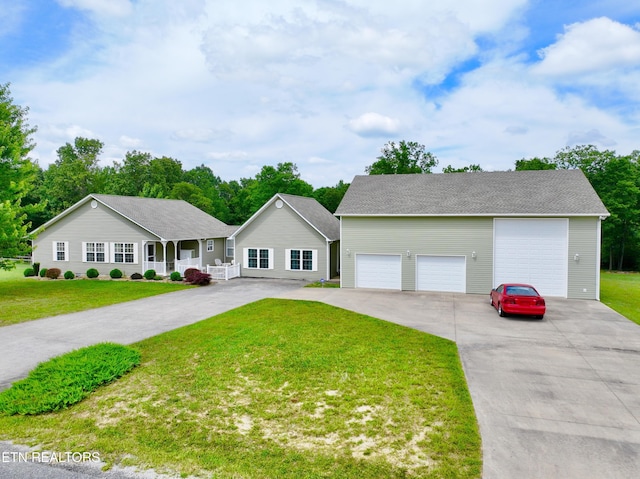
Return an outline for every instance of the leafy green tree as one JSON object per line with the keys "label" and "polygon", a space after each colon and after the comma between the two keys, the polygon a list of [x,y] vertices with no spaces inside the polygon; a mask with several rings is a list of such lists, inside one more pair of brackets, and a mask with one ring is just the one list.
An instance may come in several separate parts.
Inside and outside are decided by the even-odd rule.
{"label": "leafy green tree", "polygon": [[126,153],[122,164],[114,163],[115,178],[113,184],[113,194],[129,196],[137,196],[141,195],[146,184],[151,182],[151,168],[152,154],[134,150]]}
{"label": "leafy green tree", "polygon": [[34,146],[31,136],[36,130],[28,125],[27,120],[28,108],[21,107],[15,104],[10,94],[9,84],[0,84],[0,269],[10,269],[14,267],[14,263],[8,259],[30,253],[30,248],[26,238],[30,225],[27,220],[27,214],[22,202],[32,186],[38,169],[28,156]]}
{"label": "leafy green tree", "polygon": [[213,216],[214,216],[213,203],[211,199],[204,195],[203,191],[199,187],[187,182],[179,182],[174,185],[169,198],[176,199],[180,199],[186,201],[192,205]]}
{"label": "leafy green tree", "polygon": [[143,196],[163,198],[168,198],[175,184],[183,181],[183,171],[181,162],[175,159],[168,157],[162,157],[158,158],[153,158],[149,163],[149,178],[143,187]]}
{"label": "leafy green tree", "polygon": [[471,164],[471,165],[459,168],[455,168],[451,165],[446,166],[448,167],[443,168],[443,173],[456,173],[477,172],[481,172],[483,171],[480,165],[475,164]]}
{"label": "leafy green tree", "polygon": [[432,153],[427,151],[425,146],[416,142],[411,142],[401,141],[397,144],[392,141],[384,145],[381,151],[381,154],[373,164],[365,168],[365,172],[370,175],[395,174],[431,173],[431,169],[438,165],[438,160]]}
{"label": "leafy green tree", "polygon": [[349,186],[349,184],[340,180],[336,186],[332,187],[322,187],[314,190],[313,197],[328,210],[332,213],[334,213],[342,200]]}
{"label": "leafy green tree", "polygon": [[58,159],[44,172],[44,185],[47,192],[53,216],[58,214],[83,198],[88,194],[96,192],[96,177],[100,169],[98,158],[104,145],[100,140],[77,137],[73,144],[67,143],[57,150]]}
{"label": "leafy green tree", "polygon": [[553,161],[548,158],[541,158],[536,157],[529,159],[521,159],[516,161],[515,166],[515,171],[532,170],[552,170],[557,169],[557,165]]}
{"label": "leafy green tree", "polygon": [[263,166],[262,170],[255,176],[255,182],[252,182],[248,187],[251,208],[250,215],[255,212],[277,193],[285,193],[294,195],[311,197],[313,193],[313,187],[308,183],[301,179],[296,165],[290,162],[280,163],[275,167],[268,165]]}

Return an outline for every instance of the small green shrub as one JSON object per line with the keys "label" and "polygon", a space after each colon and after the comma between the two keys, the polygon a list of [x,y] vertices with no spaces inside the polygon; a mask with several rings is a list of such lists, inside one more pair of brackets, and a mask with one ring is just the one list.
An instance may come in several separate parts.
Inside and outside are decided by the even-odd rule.
{"label": "small green shrub", "polygon": [[88,278],[96,278],[100,275],[99,274],[98,270],[94,268],[91,268],[87,270],[86,274]]}
{"label": "small green shrub", "polygon": [[143,278],[143,277],[140,273],[136,272],[132,274],[131,274],[130,278],[133,280],[139,280]]}
{"label": "small green shrub", "polygon": [[47,268],[41,268],[39,272],[39,276],[43,278],[46,276]]}
{"label": "small green shrub", "polygon": [[152,269],[150,269],[144,272],[144,278],[148,280],[152,280],[155,279],[156,275],[156,271]]}
{"label": "small green shrub", "polygon": [[75,274],[71,271],[66,271],[64,274],[64,278],[68,280],[73,279],[75,278]]}
{"label": "small green shrub", "polygon": [[52,279],[57,279],[62,274],[60,269],[58,268],[50,268],[46,270],[46,277]]}
{"label": "small green shrub", "polygon": [[35,270],[34,268],[26,268],[23,273],[24,277],[32,277],[36,275]]}
{"label": "small green shrub", "polygon": [[110,271],[110,277],[113,279],[119,279],[123,277],[123,274],[121,270],[117,269],[114,269]]}
{"label": "small green shrub", "polygon": [[34,276],[37,276],[39,274],[40,268],[40,263],[38,262],[34,262],[33,265],[34,272]]}
{"label": "small green shrub", "polygon": [[10,388],[0,393],[0,414],[11,415],[31,415],[49,412],[67,408],[83,399],[100,386],[111,382],[125,374],[140,363],[140,353],[135,349],[112,343],[101,343],[73,351],[39,364],[25,379],[15,382]]}
{"label": "small green shrub", "polygon": [[177,271],[175,271],[171,273],[170,278],[171,281],[181,281],[182,279],[181,274]]}

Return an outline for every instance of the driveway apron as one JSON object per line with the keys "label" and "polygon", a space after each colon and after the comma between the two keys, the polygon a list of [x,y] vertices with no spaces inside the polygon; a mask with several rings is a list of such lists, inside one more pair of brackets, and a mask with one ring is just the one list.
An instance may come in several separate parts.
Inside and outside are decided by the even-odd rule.
{"label": "driveway apron", "polygon": [[518,478],[523,479],[560,478],[564,479],[611,478],[629,479],[640,474],[640,327],[598,302],[578,300],[548,299],[545,320],[499,317],[486,296],[445,293],[429,293],[305,288],[285,293],[282,298],[316,300],[407,326],[452,340],[457,344],[478,420],[483,444],[483,478],[488,479]]}
{"label": "driveway apron", "polygon": [[189,289],[81,312],[51,317],[0,328],[0,390],[6,389],[16,380],[24,377],[39,363],[57,355],[82,347],[101,342],[112,342],[128,344],[210,317],[263,298],[276,296],[290,290],[299,289],[303,283],[296,281],[240,278],[207,286]]}

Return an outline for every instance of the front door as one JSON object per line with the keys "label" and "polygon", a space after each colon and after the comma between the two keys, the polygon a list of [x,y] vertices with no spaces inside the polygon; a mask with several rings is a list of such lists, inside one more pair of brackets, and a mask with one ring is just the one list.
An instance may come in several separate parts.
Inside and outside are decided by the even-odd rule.
{"label": "front door", "polygon": [[156,252],[155,243],[148,243],[147,246],[147,252],[146,250],[147,257],[147,261],[150,262],[155,262],[156,254]]}

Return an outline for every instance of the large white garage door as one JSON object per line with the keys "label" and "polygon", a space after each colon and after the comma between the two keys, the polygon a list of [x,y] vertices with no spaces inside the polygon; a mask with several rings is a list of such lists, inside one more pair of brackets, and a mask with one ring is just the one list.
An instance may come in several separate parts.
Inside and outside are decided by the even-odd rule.
{"label": "large white garage door", "polygon": [[464,256],[423,256],[419,255],[417,258],[417,290],[428,291],[457,292],[466,292],[466,260]]}
{"label": "large white garage door", "polygon": [[356,257],[356,288],[363,288],[394,289],[401,290],[401,255],[396,255],[358,254]]}
{"label": "large white garage door", "polygon": [[520,220],[496,219],[494,225],[494,286],[508,282],[520,282],[532,284],[542,295],[567,297],[568,258],[568,219],[532,219]]}

